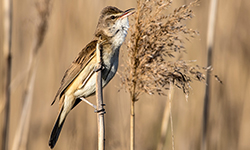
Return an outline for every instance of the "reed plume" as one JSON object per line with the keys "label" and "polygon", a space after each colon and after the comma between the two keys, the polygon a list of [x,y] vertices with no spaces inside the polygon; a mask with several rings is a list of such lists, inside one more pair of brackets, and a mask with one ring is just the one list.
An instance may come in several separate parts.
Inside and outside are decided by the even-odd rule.
{"label": "reed plume", "polygon": [[197,35],[199,32],[187,27],[184,23],[184,21],[191,19],[194,15],[191,7],[197,4],[197,1],[191,3],[177,8],[170,14],[166,15],[166,10],[172,5],[172,0],[162,1],[163,0],[151,1],[148,0],[144,1],[137,0],[137,11],[134,17],[135,22],[131,28],[131,34],[127,46],[129,58],[128,64],[123,74],[122,81],[134,101],[138,100],[138,96],[143,93],[164,95],[170,82],[171,82],[177,87],[183,90],[184,93],[188,96],[190,85],[193,79],[200,81],[205,80],[205,75],[201,72],[210,68],[203,68],[193,63],[195,61],[183,60],[172,61],[171,58],[175,58],[177,54],[186,53],[186,50],[184,46],[184,41]]}
{"label": "reed plume", "polygon": [[134,124],[135,126],[135,112],[134,108],[135,102],[139,100],[139,96],[144,93],[153,94],[165,95],[171,82],[176,87],[182,90],[187,99],[191,87],[190,84],[192,80],[203,81],[205,80],[205,76],[203,72],[211,68],[203,68],[193,63],[193,61],[185,60],[173,60],[177,55],[182,53],[186,53],[185,45],[185,41],[196,36],[198,32],[186,26],[184,21],[192,19],[194,14],[191,8],[197,4],[197,1],[191,3],[187,5],[183,5],[177,8],[172,12],[167,14],[168,10],[172,3],[172,0],[158,0],[154,1],[150,0],[137,0],[137,11],[134,17],[134,24],[131,25],[131,34],[127,46],[129,60],[125,66],[127,66],[122,74],[122,82],[128,92],[129,92],[131,101],[131,130],[130,149],[133,150],[135,147],[134,143],[135,143],[134,137],[135,133]]}

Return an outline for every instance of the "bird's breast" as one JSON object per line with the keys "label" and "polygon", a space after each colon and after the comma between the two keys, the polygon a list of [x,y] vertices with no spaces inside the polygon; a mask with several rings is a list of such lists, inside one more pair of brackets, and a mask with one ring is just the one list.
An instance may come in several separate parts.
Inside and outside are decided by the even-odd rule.
{"label": "bird's breast", "polygon": [[[105,85],[113,78],[118,68],[119,56],[119,48],[113,49],[115,48],[113,48],[111,53],[104,54],[106,53],[104,52],[103,55],[103,64],[104,68],[102,72],[102,73],[104,84]],[[104,51],[105,51],[106,50],[102,50]]]}

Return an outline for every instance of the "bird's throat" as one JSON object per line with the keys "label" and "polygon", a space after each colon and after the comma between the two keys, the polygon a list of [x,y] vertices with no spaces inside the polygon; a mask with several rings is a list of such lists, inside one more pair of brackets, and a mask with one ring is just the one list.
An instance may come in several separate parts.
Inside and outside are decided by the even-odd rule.
{"label": "bird's throat", "polygon": [[118,20],[115,25],[116,27],[116,31],[113,37],[111,38],[112,46],[116,48],[120,47],[125,40],[127,33],[127,31],[129,27],[129,23],[127,18],[123,18],[123,19]]}

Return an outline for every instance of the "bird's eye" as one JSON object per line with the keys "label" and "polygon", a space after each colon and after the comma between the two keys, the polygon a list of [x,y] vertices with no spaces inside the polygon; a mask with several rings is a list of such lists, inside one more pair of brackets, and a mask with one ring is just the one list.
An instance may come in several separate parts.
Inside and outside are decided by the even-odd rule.
{"label": "bird's eye", "polygon": [[115,19],[115,16],[112,15],[111,18],[112,20]]}

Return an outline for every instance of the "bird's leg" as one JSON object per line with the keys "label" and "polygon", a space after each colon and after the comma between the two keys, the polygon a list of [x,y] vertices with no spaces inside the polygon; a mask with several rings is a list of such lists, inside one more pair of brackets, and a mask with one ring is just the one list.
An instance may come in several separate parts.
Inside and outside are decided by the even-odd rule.
{"label": "bird's leg", "polygon": [[[80,97],[81,100],[91,106],[95,109],[94,112],[97,113],[101,113],[99,112],[103,113],[107,113],[105,111],[105,109],[97,110],[97,106],[93,104],[84,98],[82,97]],[[102,106],[105,106],[105,104],[102,104]]]}
{"label": "bird's leg", "polygon": [[81,100],[85,102],[89,105],[93,107],[95,109],[95,113],[97,111],[96,108],[97,108],[96,105],[93,104],[84,98],[82,97],[80,97]]}

